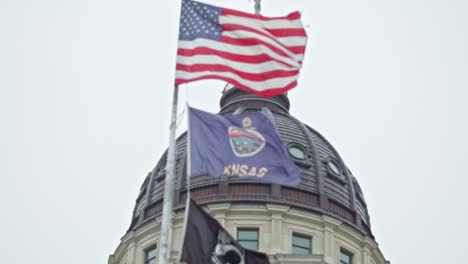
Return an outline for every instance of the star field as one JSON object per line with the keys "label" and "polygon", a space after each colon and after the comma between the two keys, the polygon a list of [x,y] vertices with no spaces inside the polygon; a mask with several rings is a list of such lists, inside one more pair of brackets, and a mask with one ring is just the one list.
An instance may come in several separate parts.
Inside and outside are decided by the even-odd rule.
{"label": "star field", "polygon": [[193,40],[197,38],[203,38],[215,40],[219,40],[222,30],[219,24],[219,17],[221,13],[221,8],[189,0],[183,0],[182,5],[179,29],[179,40]]}

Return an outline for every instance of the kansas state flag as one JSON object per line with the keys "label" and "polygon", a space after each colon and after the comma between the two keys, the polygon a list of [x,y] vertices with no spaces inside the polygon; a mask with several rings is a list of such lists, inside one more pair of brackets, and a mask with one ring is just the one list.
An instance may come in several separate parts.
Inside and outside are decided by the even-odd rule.
{"label": "kansas state flag", "polygon": [[284,145],[276,132],[275,128],[265,114],[259,113],[236,115],[217,115],[190,108],[189,113],[190,167],[191,176],[207,174],[213,177],[230,176],[294,186],[300,184],[300,171],[288,154]]}

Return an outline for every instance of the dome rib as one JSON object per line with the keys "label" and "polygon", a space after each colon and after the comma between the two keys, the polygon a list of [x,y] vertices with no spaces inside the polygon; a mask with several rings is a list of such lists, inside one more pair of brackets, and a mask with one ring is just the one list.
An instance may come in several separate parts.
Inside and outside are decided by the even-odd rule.
{"label": "dome rib", "polygon": [[[350,174],[350,173],[341,156],[336,150],[334,147],[321,133],[310,127],[308,127],[309,129],[323,141],[327,144],[331,151],[332,151],[339,162],[347,179],[347,184],[349,189],[350,189],[348,193],[350,201],[351,201],[351,208],[350,208],[355,214],[355,220],[358,225],[360,224],[361,220],[357,211],[356,204],[356,191],[354,190],[354,186],[352,177],[355,177]],[[369,218],[369,216],[367,210],[366,210],[365,214],[363,217]]]}
{"label": "dome rib", "polygon": [[325,176],[322,172],[322,164],[320,161],[320,156],[318,152],[317,148],[313,141],[309,132],[304,124],[294,117],[291,116],[291,119],[295,121],[296,123],[300,125],[305,135],[307,135],[307,138],[313,158],[314,167],[316,168],[317,185],[317,189],[319,194],[319,204],[321,208],[326,208],[326,205],[327,199],[325,195],[324,188],[324,176]]}

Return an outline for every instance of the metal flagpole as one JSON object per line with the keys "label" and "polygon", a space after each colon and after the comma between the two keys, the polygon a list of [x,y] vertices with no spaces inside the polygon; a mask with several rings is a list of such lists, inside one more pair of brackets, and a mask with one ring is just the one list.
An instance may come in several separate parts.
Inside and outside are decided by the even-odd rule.
{"label": "metal flagpole", "polygon": [[173,101],[171,117],[170,130],[169,145],[167,158],[165,182],[163,202],[162,219],[161,227],[160,232],[159,264],[167,264],[169,257],[169,241],[170,233],[172,229],[172,221],[171,223],[172,215],[174,190],[175,164],[176,155],[175,150],[175,142],[176,130],[177,114],[178,92],[178,86],[175,86],[173,93]]}
{"label": "metal flagpole", "polygon": [[[169,235],[171,230],[171,221],[173,202],[173,194],[175,171],[175,136],[177,112],[178,86],[175,86],[174,92],[171,118],[170,135],[166,169],[165,190],[164,195],[164,199],[160,237],[159,264],[168,264]],[[188,116],[188,121],[189,127],[188,126],[187,145],[187,195],[185,220],[187,223],[190,197],[190,173],[191,169],[190,167],[191,163],[190,150],[190,120]],[[260,0],[255,0],[255,14],[260,14],[261,8]],[[188,115],[190,115],[189,111],[190,109],[187,104]],[[184,228],[186,228],[186,222]]]}
{"label": "metal flagpole", "polygon": [[261,8],[261,0],[255,0],[255,14],[260,14]]}

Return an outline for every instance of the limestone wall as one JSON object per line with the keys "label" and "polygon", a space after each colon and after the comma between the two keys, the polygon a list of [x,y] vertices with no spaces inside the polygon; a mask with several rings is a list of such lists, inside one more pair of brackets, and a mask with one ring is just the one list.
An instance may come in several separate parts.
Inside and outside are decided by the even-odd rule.
{"label": "limestone wall", "polygon": [[[294,209],[287,206],[272,204],[261,205],[245,204],[213,204],[204,208],[217,220],[236,238],[237,228],[259,228],[259,251],[265,252],[270,255],[271,263],[312,264],[324,263],[329,264],[339,264],[340,249],[344,249],[353,254],[352,264],[383,264],[387,263],[377,245],[372,239],[361,234],[344,223],[331,217]],[[123,237],[119,246],[109,258],[108,264],[144,264],[145,250],[158,243],[160,223],[152,218],[149,221],[135,231],[130,232]],[[184,212],[174,214],[173,221],[173,231],[171,237],[171,253],[172,263],[178,263],[178,258],[183,238]],[[312,237],[312,256],[292,256],[292,233],[300,234]]]}

